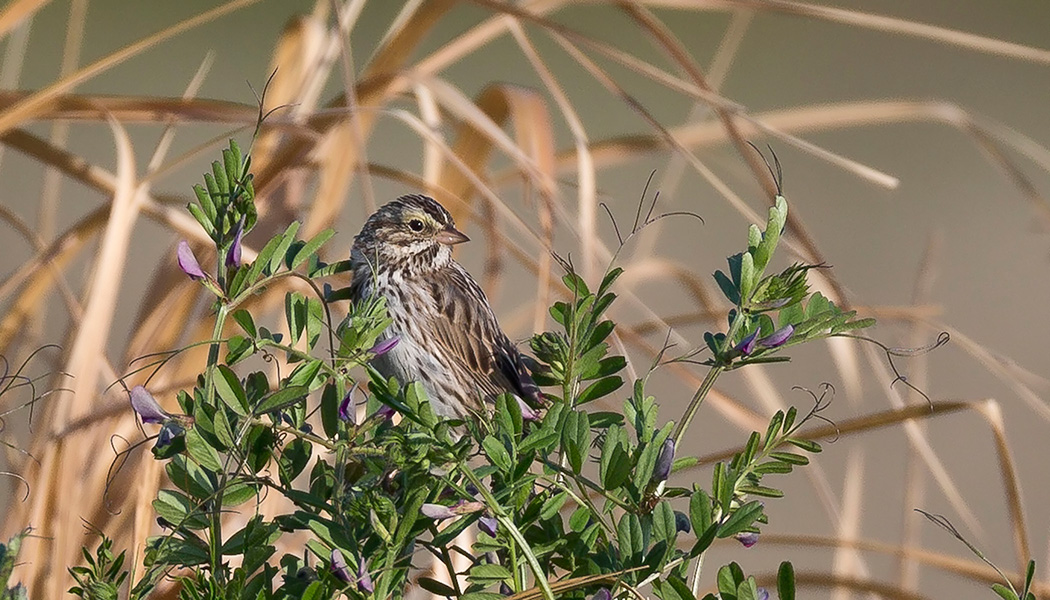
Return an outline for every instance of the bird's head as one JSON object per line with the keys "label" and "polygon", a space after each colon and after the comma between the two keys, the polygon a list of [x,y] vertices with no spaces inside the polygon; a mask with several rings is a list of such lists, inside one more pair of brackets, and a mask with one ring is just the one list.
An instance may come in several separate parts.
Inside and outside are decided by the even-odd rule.
{"label": "bird's head", "polygon": [[428,264],[439,266],[447,263],[451,257],[451,246],[468,241],[468,237],[456,229],[452,217],[446,209],[433,199],[423,195],[406,195],[384,205],[368,219],[355,240],[355,250],[359,250],[367,258],[375,257],[382,262],[418,261],[419,267]]}

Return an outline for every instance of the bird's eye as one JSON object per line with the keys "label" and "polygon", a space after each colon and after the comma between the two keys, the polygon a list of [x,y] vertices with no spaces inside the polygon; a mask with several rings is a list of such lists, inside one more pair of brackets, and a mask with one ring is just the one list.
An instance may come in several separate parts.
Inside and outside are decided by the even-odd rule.
{"label": "bird's eye", "polygon": [[424,228],[424,224],[421,220],[417,219],[413,219],[409,221],[408,225],[411,230],[415,232],[421,232]]}

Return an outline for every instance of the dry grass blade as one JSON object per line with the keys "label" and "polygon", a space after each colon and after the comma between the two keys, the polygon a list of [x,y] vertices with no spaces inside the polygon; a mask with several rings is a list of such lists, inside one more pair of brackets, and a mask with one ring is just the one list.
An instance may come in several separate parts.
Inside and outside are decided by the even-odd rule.
{"label": "dry grass blade", "polygon": [[980,411],[990,425],[994,437],[1009,515],[1018,565],[1018,570],[1023,572],[1027,567],[1031,554],[1017,470],[1005,430],[1005,424],[999,403],[989,399],[980,405]]}
{"label": "dry grass blade", "polygon": [[822,20],[874,30],[920,38],[976,51],[1019,60],[1050,64],[1050,51],[1025,45],[914,21],[841,8],[782,0],[666,0],[644,0],[648,5],[685,9],[710,8],[724,9],[731,8],[748,8],[766,12],[776,12]]}
{"label": "dry grass blade", "polygon": [[209,22],[258,0],[233,0],[212,10],[195,16],[155,34],[147,37],[80,69],[20,101],[0,114],[0,134],[6,133],[26,121],[38,117],[52,106],[58,96],[72,89],[77,85],[158,44],[185,31]]}
{"label": "dry grass blade", "polygon": [[0,37],[5,35],[18,26],[26,19],[30,17],[47,4],[49,0],[13,0],[5,6],[0,14]]}

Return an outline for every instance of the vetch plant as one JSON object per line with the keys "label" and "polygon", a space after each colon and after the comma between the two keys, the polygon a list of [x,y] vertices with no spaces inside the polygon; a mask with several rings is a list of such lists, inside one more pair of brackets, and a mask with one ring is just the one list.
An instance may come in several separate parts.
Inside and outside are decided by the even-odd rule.
{"label": "vetch plant", "polygon": [[[610,266],[594,289],[564,260],[567,300],[555,302],[549,311],[557,327],[532,337],[533,374],[548,400],[546,412],[537,413],[509,394],[498,396],[487,419],[444,420],[436,415],[421,385],[384,379],[367,361],[392,349],[399,339],[382,337],[389,320],[381,299],[347,305],[348,292],[319,280],[348,271],[347,261],[326,265],[316,255],[332,232],[299,241],[296,222],[265,244],[253,261],[243,264],[242,240],[256,222],[249,162],[233,141],[205,179],[190,210],[215,244],[215,265],[204,269],[184,242],[176,253],[181,270],[214,294],[214,326],[206,366],[191,388],[177,393],[181,415],[164,412],[144,386],[131,389],[130,402],[145,424],[162,426],[153,453],[165,466],[172,488],[162,490],[153,504],[165,530],[148,542],[144,571],[131,586],[131,598],[144,598],[168,573],[177,578],[184,598],[402,598],[413,581],[433,594],[470,600],[493,600],[509,593],[518,598],[607,598],[653,594],[663,600],[695,599],[706,586],[725,599],[756,600],[767,595],[735,562],[706,573],[703,560],[714,540],[732,538],[752,546],[768,521],[762,500],[783,495],[765,479],[804,466],[820,447],[800,430],[828,406],[828,387],[805,414],[793,408],[775,413],[764,432],[754,432],[732,460],[715,465],[709,487],[695,481],[683,485],[674,474],[697,464],[697,458],[682,455],[681,441],[719,376],[752,364],[789,360],[784,351],[798,344],[852,332],[874,324],[809,291],[806,278],[813,265],[797,264],[767,275],[786,220],[787,202],[778,196],[764,228],[750,227],[747,250],[729,258],[729,271],[715,276],[732,305],[726,331],[705,334],[708,372],[683,414],[673,421],[661,420],[657,400],[647,392],[648,377],[663,363],[666,347],[648,372],[624,386],[625,358],[611,353],[608,340],[616,325],[604,316],[617,297],[612,290],[623,270]],[[303,281],[310,293],[284,292],[286,339],[257,322],[245,302],[286,277]],[[108,567],[77,571],[78,590],[97,584],[119,585],[127,571]],[[276,381],[261,371],[238,372],[251,356],[281,357],[292,368]],[[263,494],[281,494],[293,509],[269,518],[256,509]],[[449,584],[421,574],[422,555],[429,555],[447,572]],[[793,570],[784,562],[776,586],[781,598],[794,597]],[[620,394],[623,410],[589,411],[588,403]],[[238,530],[229,532],[225,515],[235,511],[250,516]],[[476,533],[469,549],[454,542],[468,528]],[[289,551],[285,542],[293,532],[301,545]],[[346,309],[338,324],[331,317],[335,305]],[[466,569],[456,568],[455,555],[469,560]],[[695,361],[696,352],[669,361]],[[238,332],[223,337],[231,319]]]}

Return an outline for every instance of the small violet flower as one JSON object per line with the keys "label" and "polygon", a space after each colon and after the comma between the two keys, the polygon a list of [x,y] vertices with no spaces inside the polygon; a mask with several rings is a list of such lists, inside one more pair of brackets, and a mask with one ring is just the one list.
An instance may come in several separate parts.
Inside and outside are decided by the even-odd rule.
{"label": "small violet flower", "polygon": [[666,481],[670,475],[674,460],[675,448],[674,441],[670,436],[663,442],[654,467],[652,478],[653,482],[660,483]]}
{"label": "small violet flower", "polygon": [[769,600],[769,591],[761,587],[756,590],[758,591],[757,600]]}
{"label": "small violet flower", "polygon": [[484,515],[478,519],[478,528],[482,531],[493,537],[497,536],[498,526],[498,521],[494,516]]}
{"label": "small violet flower", "polygon": [[374,593],[374,584],[371,578],[364,560],[363,559],[359,561],[357,585],[359,591],[366,593]]}
{"label": "small violet flower", "polygon": [[345,395],[338,407],[338,416],[341,421],[350,423],[353,426],[355,419],[355,413],[353,399],[353,394],[354,388],[351,388]]}
{"label": "small violet flower", "polygon": [[750,548],[759,542],[759,534],[754,532],[741,532],[733,537],[742,544],[746,548]]}
{"label": "small violet flower", "polygon": [[441,505],[429,503],[424,503],[420,509],[420,513],[429,518],[437,520],[443,520],[456,517],[457,515],[448,507]]}
{"label": "small violet flower", "polygon": [[789,324],[777,330],[768,336],[758,340],[758,346],[765,348],[774,348],[782,345],[788,341],[794,332],[794,327]]}
{"label": "small violet flower", "polygon": [[330,567],[335,577],[344,583],[348,583],[353,580],[350,573],[349,568],[341,551],[337,548],[332,550],[330,557]]}
{"label": "small violet flower", "polygon": [[687,534],[691,532],[691,523],[689,517],[685,514],[679,511],[674,511],[675,522],[676,526],[676,531]]}
{"label": "small violet flower", "polygon": [[395,414],[395,410],[391,407],[384,404],[379,407],[375,414],[386,420],[391,420]]}
{"label": "small violet flower", "polygon": [[244,217],[238,223],[235,230],[234,240],[227,252],[225,259],[225,263],[227,267],[238,267],[241,265],[242,251],[242,241],[244,230]]}
{"label": "small violet flower", "polygon": [[177,261],[181,270],[192,279],[197,280],[206,279],[207,276],[200,266],[189,245],[185,240],[181,240],[177,246]]}
{"label": "small violet flower", "polygon": [[157,437],[155,448],[158,450],[163,450],[171,444],[180,436],[185,432],[184,428],[176,422],[170,421],[164,423]]}
{"label": "small violet flower", "polygon": [[423,515],[436,520],[443,520],[484,510],[485,506],[483,502],[467,502],[461,501],[451,507],[447,507],[439,504],[426,503],[421,506],[420,511]]}
{"label": "small violet flower", "polygon": [[399,337],[395,336],[392,336],[376,343],[368,352],[374,356],[380,356],[386,353],[395,347],[399,342]]}
{"label": "small violet flower", "polygon": [[592,596],[590,600],[611,600],[611,595],[610,591],[606,588],[602,588]]}
{"label": "small violet flower", "polygon": [[520,408],[523,420],[529,422],[534,422],[540,420],[540,413],[527,404],[521,399],[516,396],[515,397]]}
{"label": "small violet flower", "polygon": [[501,582],[499,590],[499,593],[504,596],[508,596],[513,595],[513,591],[505,582]]}
{"label": "small violet flower", "polygon": [[758,331],[756,330],[738,343],[734,348],[735,351],[741,355],[748,356],[752,354],[756,348]]}
{"label": "small violet flower", "polygon": [[143,386],[139,385],[134,387],[130,392],[130,399],[132,407],[144,423],[158,424],[163,423],[171,417],[171,416],[162,409],[155,399]]}

